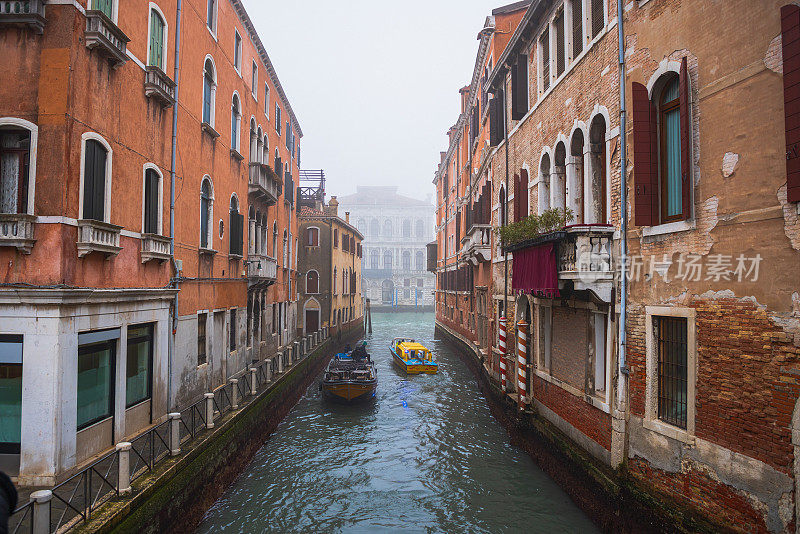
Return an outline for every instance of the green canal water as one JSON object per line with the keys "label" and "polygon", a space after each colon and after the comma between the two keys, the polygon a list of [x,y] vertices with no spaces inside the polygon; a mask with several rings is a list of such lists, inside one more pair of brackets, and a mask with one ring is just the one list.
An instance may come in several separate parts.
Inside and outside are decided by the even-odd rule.
{"label": "green canal water", "polygon": [[[323,400],[315,382],[242,474],[205,515],[198,533],[237,532],[247,533],[328,532],[597,532],[596,528],[557,485],[543,473],[527,455],[510,444],[505,430],[495,421],[471,373],[461,361],[453,347],[434,337],[434,314],[410,313],[373,314],[373,334],[367,336],[368,348],[378,367],[378,388],[375,402],[359,406],[332,405]],[[435,350],[441,371],[436,376],[407,376],[393,367],[388,347],[393,336],[413,337]]]}

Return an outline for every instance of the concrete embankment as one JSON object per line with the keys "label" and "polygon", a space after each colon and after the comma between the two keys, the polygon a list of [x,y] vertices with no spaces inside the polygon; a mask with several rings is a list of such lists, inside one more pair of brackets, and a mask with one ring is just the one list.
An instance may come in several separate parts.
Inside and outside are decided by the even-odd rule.
{"label": "concrete embankment", "polygon": [[361,325],[341,334],[340,340],[333,336],[277,378],[251,402],[215,422],[215,427],[189,444],[185,444],[180,455],[165,461],[156,467],[155,471],[132,483],[133,496],[116,499],[97,510],[93,519],[77,531],[81,532],[152,533],[187,533],[195,530],[205,512],[245,468],[282,420],[299,400],[331,357],[343,345],[364,335]]}
{"label": "concrete embankment", "polygon": [[624,467],[615,470],[599,462],[552,424],[534,411],[519,412],[516,403],[504,393],[487,372],[480,355],[472,344],[457,333],[437,322],[436,333],[460,349],[458,353],[476,378],[494,416],[508,432],[512,443],[526,452],[549,477],[553,479],[590,518],[605,532],[725,532],[731,529],[714,523],[709,519],[661,494],[654,491],[627,474]]}

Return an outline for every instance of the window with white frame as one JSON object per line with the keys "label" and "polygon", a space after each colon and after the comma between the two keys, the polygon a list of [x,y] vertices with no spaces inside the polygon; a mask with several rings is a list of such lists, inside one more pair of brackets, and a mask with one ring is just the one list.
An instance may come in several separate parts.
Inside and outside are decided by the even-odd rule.
{"label": "window with white frame", "polygon": [[166,63],[167,55],[166,51],[167,35],[167,25],[164,16],[156,6],[152,6],[150,10],[150,18],[148,48],[148,66],[154,66],[159,68],[164,72],[166,69]]}
{"label": "window with white frame", "polygon": [[109,222],[110,212],[110,194],[112,159],[112,150],[109,144],[98,134],[88,132],[82,135],[81,214],[82,219],[102,221]]}
{"label": "window with white frame", "polygon": [[678,439],[686,438],[694,435],[695,403],[695,381],[696,351],[695,310],[691,308],[663,307],[648,307],[646,309],[647,349],[646,376],[646,427]]}
{"label": "window with white frame", "polygon": [[264,86],[264,111],[267,121],[271,120],[270,119],[270,92],[268,82],[265,81]]}
{"label": "window with white frame", "polygon": [[275,125],[276,131],[279,136],[281,135],[281,120],[282,122],[281,114],[281,110],[278,103],[276,101],[275,108]]}
{"label": "window with white frame", "polygon": [[239,141],[241,120],[241,103],[238,94],[234,93],[231,106],[231,149],[233,150],[240,151]]}
{"label": "window with white frame", "polygon": [[539,81],[540,93],[548,90],[550,86],[550,47],[549,26],[546,27],[539,40]]}
{"label": "window with white frame", "polygon": [[200,223],[200,248],[207,249],[211,249],[213,221],[213,186],[210,177],[206,175],[203,179],[201,187],[201,191],[200,202],[201,206]]}
{"label": "window with white frame", "polygon": [[217,24],[217,0],[207,0],[207,25],[208,29],[213,33],[211,34],[216,34]]}
{"label": "window with white frame", "polygon": [[0,213],[11,214],[33,214],[33,199],[35,183],[36,153],[38,134],[38,126],[22,119],[12,118],[0,118]]}
{"label": "window with white frame", "polygon": [[118,7],[115,0],[92,0],[91,5],[91,9],[95,10],[100,11],[116,24],[117,22],[117,11]]}
{"label": "window with white frame", "polygon": [[203,98],[202,121],[213,128],[215,123],[215,105],[216,81],[216,71],[212,56],[207,56],[204,64],[203,83]]}
{"label": "window with white frame", "polygon": [[162,229],[161,227],[162,189],[162,174],[158,167],[153,164],[146,164],[144,168],[143,201],[143,218],[142,231],[146,234],[160,234]]}
{"label": "window with white frame", "polygon": [[242,39],[238,31],[239,30],[235,30],[235,39],[234,46],[235,46],[234,53],[234,67],[240,75],[242,71],[242,64],[241,66],[242,56]]}
{"label": "window with white frame", "polygon": [[253,96],[257,101],[258,95],[257,97],[258,79],[258,66],[255,60],[253,60],[252,63],[251,86],[251,91]]}

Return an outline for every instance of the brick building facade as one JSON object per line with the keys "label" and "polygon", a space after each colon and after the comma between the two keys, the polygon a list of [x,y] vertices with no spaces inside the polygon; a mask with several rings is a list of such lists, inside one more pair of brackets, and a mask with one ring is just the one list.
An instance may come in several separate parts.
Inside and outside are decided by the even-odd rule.
{"label": "brick building facade", "polygon": [[[795,64],[800,23],[798,7],[785,1],[712,3],[703,1],[639,0],[623,5],[627,174],[627,288],[623,287],[619,37],[615,0],[563,0],[496,9],[485,33],[497,36],[503,10],[524,9],[481,83],[462,89],[462,113],[435,177],[438,197],[437,324],[480,347],[486,372],[498,381],[505,365],[507,394],[566,435],[596,460],[678,508],[700,513],[716,524],[751,531],[790,531],[796,526],[797,445],[792,436],[800,421],[797,408],[800,344],[798,194]],[[507,244],[493,231],[487,248],[489,273],[468,265],[480,226],[471,211],[479,197],[464,184],[488,183],[491,227],[504,228]],[[473,300],[487,286],[490,298],[483,321],[476,324]],[[498,324],[504,315],[508,321],[508,356],[498,346]],[[553,208],[571,212],[568,220],[546,227],[544,221]],[[526,335],[521,359],[515,352],[520,328]],[[627,301],[625,336],[621,335],[623,292]],[[541,231],[518,237],[537,220]],[[480,50],[473,78],[487,61]],[[483,110],[480,99],[483,90],[491,94]],[[721,46],[737,54],[719,54]]]}
{"label": "brick building facade", "polygon": [[0,328],[3,428],[0,438],[0,468],[18,477],[20,484],[51,484],[93,456],[134,435],[245,371],[250,362],[292,342],[296,332],[297,213],[293,186],[299,163],[300,127],[257,32],[240,1],[186,0],[179,14],[176,2],[97,0],[50,3],[31,0],[23,10],[0,11],[0,46],[4,53],[4,79],[14,82],[0,84],[0,199],[0,260],[7,266],[0,289]]}

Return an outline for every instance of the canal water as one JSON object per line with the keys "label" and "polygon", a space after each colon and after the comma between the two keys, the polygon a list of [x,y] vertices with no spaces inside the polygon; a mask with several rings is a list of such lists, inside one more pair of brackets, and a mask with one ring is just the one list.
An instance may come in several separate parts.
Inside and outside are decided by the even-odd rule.
{"label": "canal water", "polygon": [[[505,431],[494,419],[473,377],[451,346],[434,337],[434,314],[410,313],[374,313],[372,335],[367,335],[368,349],[378,368],[378,387],[375,402],[359,406],[332,405],[323,400],[315,382],[246,469],[205,515],[198,533],[239,532],[243,533],[332,532],[597,532],[596,528],[568,497],[526,454],[511,445]],[[434,350],[441,370],[437,376],[406,376],[392,365],[388,346],[394,336],[414,337]]]}

